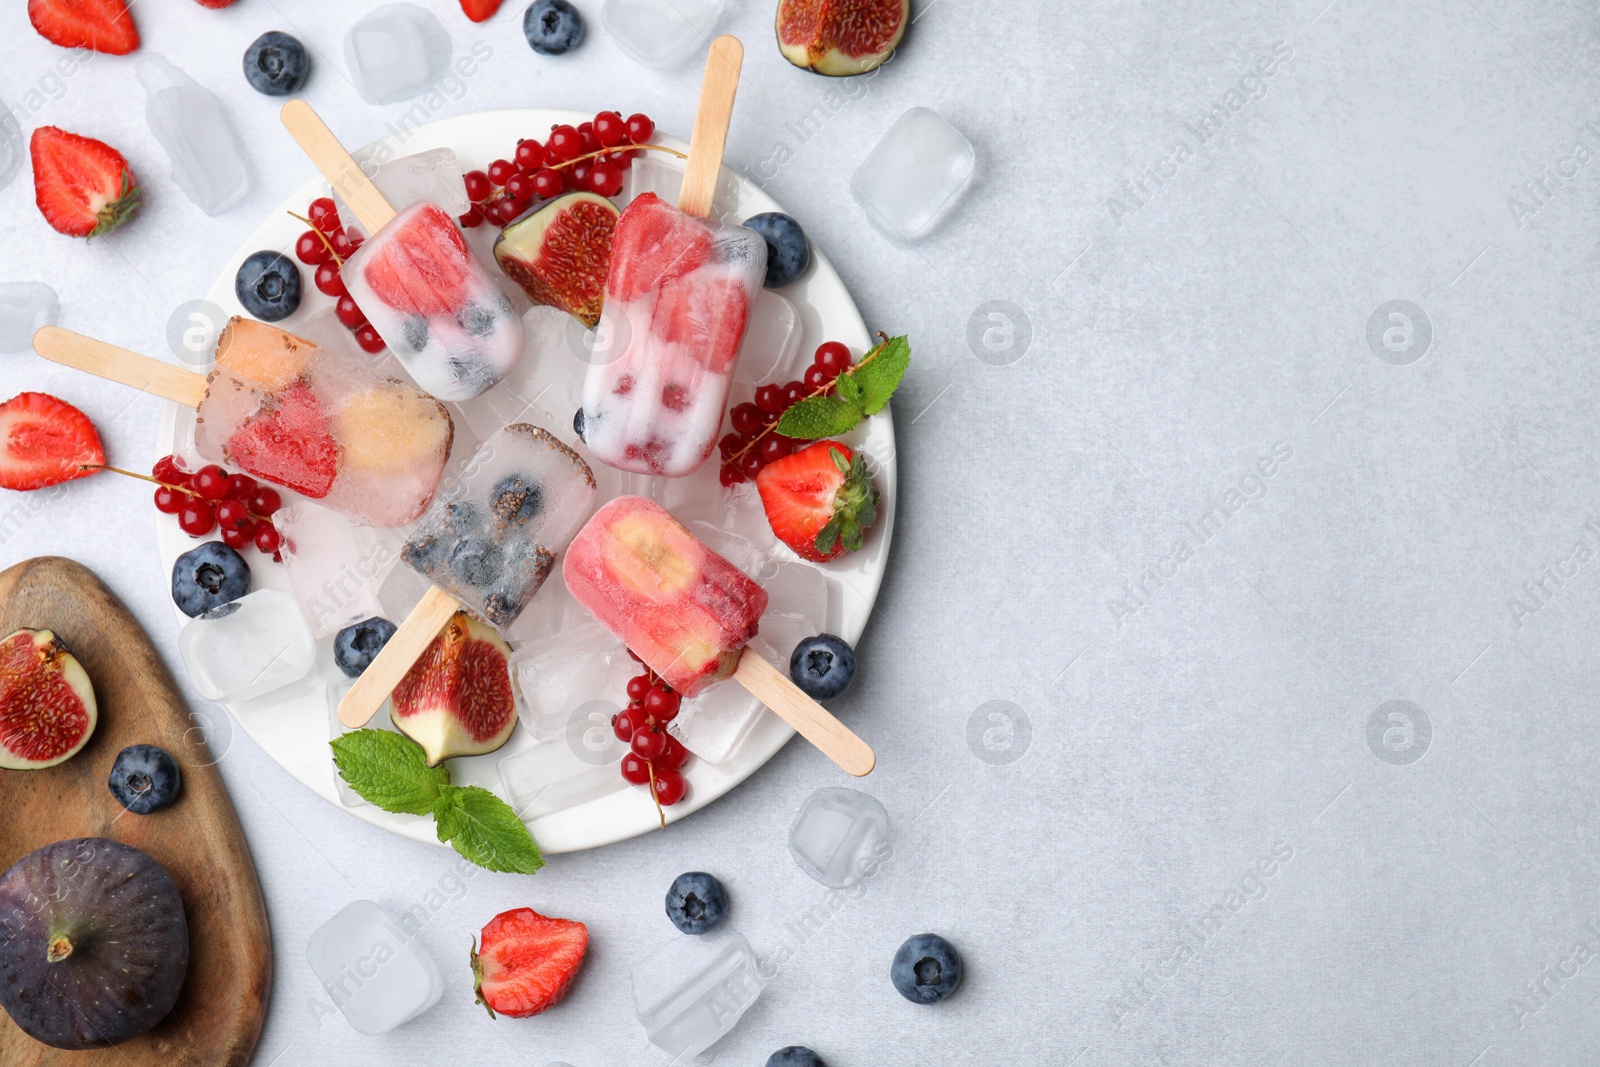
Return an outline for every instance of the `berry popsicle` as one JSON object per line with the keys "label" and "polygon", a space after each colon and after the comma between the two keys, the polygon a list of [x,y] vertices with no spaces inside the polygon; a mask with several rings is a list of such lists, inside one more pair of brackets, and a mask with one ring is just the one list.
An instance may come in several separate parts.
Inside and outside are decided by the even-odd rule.
{"label": "berry popsicle", "polygon": [[711,45],[678,208],[649,193],[635,198],[617,219],[598,336],[609,338],[612,351],[599,353],[587,371],[582,395],[584,439],[591,451],[608,465],[636,473],[680,477],[694,472],[711,454],[722,420],[750,308],[762,289],[767,253],[765,240],[748,228],[708,222],[742,60],[742,47],[736,38],[722,36]]}
{"label": "berry popsicle", "polygon": [[743,654],[767,605],[767,594],[760,586],[698,540],[658,504],[644,497],[622,496],[598,509],[568,546],[562,575],[571,594],[684,698],[693,697],[730,675],[850,774],[860,776],[870,772],[876,760],[871,748],[758,654]]}
{"label": "berry popsicle", "polygon": [[553,569],[556,560],[590,512],[596,491],[593,474],[583,459],[547,431],[521,422],[496,430],[477,451],[459,482],[438,495],[401,550],[402,561],[434,584],[339,704],[340,720],[349,727],[363,726],[455,611],[465,608],[504,631],[512,625]]}
{"label": "berry popsicle", "polygon": [[506,296],[473,257],[453,219],[439,206],[423,200],[397,213],[309,105],[298,99],[286,102],[280,114],[285,127],[371,234],[339,271],[351,297],[417,384],[443,401],[461,401],[476,397],[498,383],[521,359],[526,342],[522,322]]}
{"label": "berry popsicle", "polygon": [[159,395],[198,410],[195,445],[201,456],[302,494],[359,522],[385,527],[403,525],[424,512],[438,487],[453,439],[453,422],[442,404],[412,385],[376,374],[364,360],[317,346],[269,325],[235,317],[220,334],[215,365],[207,377],[55,327],[42,328],[34,337],[35,350],[46,359]]}

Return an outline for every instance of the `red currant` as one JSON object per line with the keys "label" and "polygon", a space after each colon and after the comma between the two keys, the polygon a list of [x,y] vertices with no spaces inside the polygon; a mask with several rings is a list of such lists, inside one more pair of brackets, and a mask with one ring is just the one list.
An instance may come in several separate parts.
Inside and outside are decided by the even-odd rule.
{"label": "red currant", "polygon": [[623,757],[620,766],[622,777],[631,784],[639,785],[648,784],[650,780],[650,769],[649,762],[630,752]]}
{"label": "red currant", "polygon": [[679,771],[667,768],[657,768],[655,775],[655,798],[663,807],[674,805],[682,799],[686,791],[686,782]]}
{"label": "red currant", "polygon": [[487,200],[492,193],[492,184],[488,175],[478,169],[464,173],[463,178],[466,194],[471,204],[479,204]]}
{"label": "red currant", "polygon": [[254,532],[253,526],[248,532],[233,528],[223,527],[220,532],[220,540],[229,547],[238,550],[245,549],[253,540]]}
{"label": "red currant", "polygon": [[519,172],[508,179],[504,189],[507,197],[524,207],[532,200],[535,191],[531,175]]}
{"label": "red currant", "polygon": [[781,435],[773,433],[763,438],[758,448],[763,464],[770,464],[789,455],[791,451],[790,439]]}
{"label": "red currant", "polygon": [[653,760],[665,751],[666,743],[666,735],[658,729],[646,729],[632,733],[631,742],[631,749],[634,754],[645,760]]}
{"label": "red currant", "polygon": [[495,159],[487,169],[487,176],[492,185],[499,187],[503,187],[509,179],[517,170],[516,166],[508,160],[502,159]]}
{"label": "red currant", "polygon": [[348,329],[355,330],[367,322],[367,318],[351,296],[347,293],[338,298],[335,309],[336,317]]}
{"label": "red currant", "polygon": [[321,197],[312,201],[308,209],[308,216],[313,226],[326,235],[331,235],[340,225],[336,204],[331,198]]}
{"label": "red currant", "polygon": [[317,289],[327,295],[337,297],[345,295],[347,291],[340,275],[339,265],[330,260],[317,266],[314,276],[314,283]]}
{"label": "red currant", "polygon": [[851,366],[850,350],[843,344],[835,340],[824,343],[817,348],[814,358],[814,365],[829,373],[830,377],[835,377]]}
{"label": "red currant", "polygon": [[157,481],[175,485],[186,485],[190,474],[179,465],[176,456],[168,455],[157,460],[152,468],[152,475]]}
{"label": "red currant", "polygon": [[779,415],[786,409],[783,388],[775,384],[768,384],[757,389],[755,396],[755,406],[762,412],[772,415]]}
{"label": "red currant", "polygon": [[214,508],[210,502],[196,497],[187,497],[178,513],[179,527],[194,537],[201,537],[211,532],[215,525]]}
{"label": "red currant", "polygon": [[359,347],[365,352],[374,354],[381,351],[386,347],[386,343],[370,323],[366,323],[356,330],[356,340]]}
{"label": "red currant", "polygon": [[573,164],[566,169],[569,187],[576,191],[592,191],[590,180],[593,168],[592,160],[584,160]]}
{"label": "red currant", "polygon": [[607,162],[603,157],[595,161],[590,172],[589,182],[592,190],[601,196],[612,197],[621,193],[624,182],[623,170],[615,163]]}
{"label": "red currant", "polygon": [[341,227],[328,236],[333,255],[342,260],[348,259],[354,250],[349,234]]}
{"label": "red currant", "polygon": [[316,265],[325,261],[329,254],[328,249],[315,230],[307,230],[300,235],[296,242],[295,252],[296,256],[300,261],[309,265]]}
{"label": "red currant", "polygon": [[745,475],[736,466],[724,464],[721,469],[719,476],[719,481],[722,486],[731,488],[733,485],[741,483],[747,480]]}
{"label": "red currant", "polygon": [[659,722],[667,722],[676,717],[680,709],[681,699],[679,694],[659,682],[651,688],[642,701],[645,713]]}
{"label": "red currant", "polygon": [[635,660],[633,661],[641,663],[643,662],[640,656],[630,648],[625,647],[625,650],[630,659]]}
{"label": "red currant", "polygon": [[627,125],[628,141],[634,144],[643,144],[648,143],[655,130],[653,121],[647,116],[641,113],[637,113],[627,118]]}
{"label": "red currant", "polygon": [[658,768],[674,769],[680,767],[689,760],[690,753],[677,738],[669,734],[666,749],[660,759],[655,762]]}
{"label": "red currant", "polygon": [[718,443],[719,454],[725,460],[743,447],[746,441],[744,437],[737,433],[728,433],[721,438]]}
{"label": "red currant", "polygon": [[247,505],[244,501],[230,498],[219,500],[215,508],[215,516],[218,523],[223,529],[238,528],[241,523],[251,523]]}
{"label": "red currant", "polygon": [[[730,421],[735,432],[746,437],[752,436],[765,426],[768,417],[763,408],[754,403],[746,402],[734,406],[730,413]],[[762,395],[758,389],[758,398]]]}
{"label": "red currant", "polygon": [[258,484],[254,478],[244,474],[236,473],[228,475],[226,496],[231,499],[247,503],[256,490]]}
{"label": "red currant", "polygon": [[536,196],[542,199],[548,199],[560,194],[564,186],[564,180],[560,171],[545,167],[532,174],[533,188]]}
{"label": "red currant", "polygon": [[606,110],[597,113],[592,124],[594,135],[603,147],[612,147],[624,143],[627,139],[627,124],[619,112]]}
{"label": "red currant", "polygon": [[783,406],[785,410],[807,396],[811,392],[802,381],[791,381],[783,387]]}
{"label": "red currant", "polygon": [[472,228],[481,225],[485,220],[484,212],[479,205],[472,205],[467,212],[458,217],[458,221],[462,228]]}
{"label": "red currant", "polygon": [[650,680],[648,675],[640,675],[629,679],[625,689],[630,700],[642,701],[651,688]]}
{"label": "red currant", "polygon": [[634,731],[634,726],[630,718],[623,711],[613,716],[612,722],[614,734],[617,739],[626,743],[630,741]]}
{"label": "red currant", "polygon": [[163,485],[156,488],[154,492],[154,503],[158,512],[165,514],[178,514],[189,495]]}
{"label": "red currant", "polygon": [[592,122],[585,122],[578,125],[577,130],[582,142],[582,154],[598,152],[602,147],[593,130]]}
{"label": "red currant", "polygon": [[536,140],[527,139],[519,142],[515,154],[515,161],[518,168],[524,172],[531,172],[538,169],[544,165],[547,155],[543,145]]}
{"label": "red currant", "polygon": [[764,465],[760,456],[757,451],[752,450],[744,455],[738,462],[738,469],[747,478],[754,479]]}
{"label": "red currant", "polygon": [[547,157],[556,162],[562,162],[572,159],[583,152],[583,138],[573,126],[564,124],[553,127],[546,145]]}
{"label": "red currant", "polygon": [[348,240],[352,254],[361,247],[365,240],[365,236],[358,230],[348,226],[344,231]]}
{"label": "red currant", "polygon": [[281,496],[275,489],[265,486],[259,486],[249,501],[249,510],[257,516],[269,517],[281,508]]}
{"label": "red currant", "polygon": [[199,469],[194,476],[193,485],[196,492],[202,497],[209,500],[221,500],[227,495],[227,472],[217,464],[207,464]]}
{"label": "red currant", "polygon": [[273,524],[269,522],[257,522],[254,541],[257,550],[269,554],[276,553],[280,546],[281,540],[279,533]]}
{"label": "red currant", "polygon": [[631,168],[635,153],[627,151],[618,151],[603,154],[597,159],[616,165],[621,171],[626,172]]}

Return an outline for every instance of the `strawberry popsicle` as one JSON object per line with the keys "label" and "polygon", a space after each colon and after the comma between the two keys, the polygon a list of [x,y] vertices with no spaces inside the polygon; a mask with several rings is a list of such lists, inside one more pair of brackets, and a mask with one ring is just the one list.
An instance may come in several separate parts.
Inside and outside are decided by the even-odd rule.
{"label": "strawberry popsicle", "polygon": [[617,221],[599,332],[613,347],[588,368],[583,389],[583,434],[590,451],[611,466],[638,473],[679,477],[694,472],[711,454],[723,416],[750,308],[761,291],[767,251],[764,239],[746,227],[715,224],[688,214],[646,192],[630,203]]}
{"label": "strawberry popsicle", "polygon": [[315,345],[270,325],[234,317],[219,337],[216,360],[199,405],[195,436],[196,450],[204,457],[293,490],[357,520],[374,526],[393,527],[412,521],[426,509],[441,478],[453,438],[453,422],[442,404],[410,384],[376,374],[365,360]]}
{"label": "strawberry popsicle", "polygon": [[523,324],[509,301],[472,256],[450,215],[436,205],[425,200],[403,210],[363,243],[340,270],[351,297],[418,385],[442,400],[461,401],[475,397],[498,383],[515,365],[525,350]]}
{"label": "strawberry popsicle", "polygon": [[556,558],[589,513],[596,491],[594,476],[582,458],[548,432],[528,424],[512,424],[492,434],[474,456],[461,483],[440,494],[401,551],[402,560],[461,603],[503,631],[512,624],[552,570]]}
{"label": "strawberry popsicle", "polygon": [[663,508],[648,498],[623,496],[613,500],[598,510],[569,546],[562,569],[572,595],[683,697],[694,697],[711,684],[733,674],[767,604],[767,593],[737,568],[696,539]]}

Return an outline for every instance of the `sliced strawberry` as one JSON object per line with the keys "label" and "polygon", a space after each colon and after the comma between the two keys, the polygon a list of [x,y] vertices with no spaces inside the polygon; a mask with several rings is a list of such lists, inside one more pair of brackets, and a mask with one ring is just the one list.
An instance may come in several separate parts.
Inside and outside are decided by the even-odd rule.
{"label": "sliced strawberry", "polygon": [[115,149],[102,142],[50,126],[35,128],[30,140],[37,206],[47,221],[57,231],[67,235],[90,238],[112,231],[132,216],[138,205],[140,192],[125,158]]}
{"label": "sliced strawberry", "polygon": [[242,425],[229,439],[226,446],[227,458],[247,472],[314,498],[325,497],[331,489],[338,470],[339,448],[329,429],[329,419],[311,389],[303,382],[296,381],[280,392],[276,400]]}
{"label": "sliced strawberry", "polygon": [[710,258],[713,246],[711,235],[703,224],[648,192],[635,198],[618,218],[614,234],[606,293],[619,300],[633,300],[660,287],[666,280],[690,272]]}
{"label": "sliced strawberry", "polygon": [[864,531],[876,522],[879,496],[866,470],[863,458],[839,442],[823,441],[764,466],[755,480],[769,523],[775,535],[804,559],[822,562],[861,548]]}
{"label": "sliced strawberry", "polygon": [[503,0],[460,0],[462,9],[469,19],[476,23],[481,23],[493,16],[502,4]]}
{"label": "sliced strawberry", "polygon": [[66,47],[84,47],[98,52],[121,55],[129,54],[139,46],[140,39],[126,0],[29,0],[27,7],[30,21],[39,34],[53,43]]}
{"label": "sliced strawberry", "polygon": [[25,392],[0,405],[0,487],[15,490],[38,489],[81,477],[94,472],[81,470],[79,465],[104,465],[104,451],[96,428],[84,413],[66,402],[48,394]]}
{"label": "sliced strawberry", "polygon": [[538,1014],[559,1002],[568,990],[583,961],[588,943],[588,930],[582,922],[544,916],[527,907],[506,911],[494,917],[481,931],[480,941],[471,954],[477,999],[493,1016],[502,1015],[519,1018]]}
{"label": "sliced strawberry", "polygon": [[232,5],[236,0],[197,0],[203,6],[212,9],[221,9]]}
{"label": "sliced strawberry", "polygon": [[666,341],[685,345],[702,360],[712,373],[721,373],[737,358],[746,325],[748,303],[742,279],[708,272],[673,278],[662,285],[654,306],[650,330],[652,334]]}
{"label": "sliced strawberry", "polygon": [[473,270],[465,240],[446,212],[432,203],[423,203],[408,216],[396,220],[402,227],[372,251],[361,266],[363,277],[379,299],[397,311],[429,317],[453,313],[463,307],[469,298],[469,284]]}

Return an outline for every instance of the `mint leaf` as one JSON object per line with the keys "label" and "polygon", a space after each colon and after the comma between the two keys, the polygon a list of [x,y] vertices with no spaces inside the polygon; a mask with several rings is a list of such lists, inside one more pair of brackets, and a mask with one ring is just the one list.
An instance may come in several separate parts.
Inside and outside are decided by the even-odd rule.
{"label": "mint leaf", "polygon": [[835,387],[838,396],[847,402],[856,403],[862,399],[863,390],[860,383],[851,372],[843,372],[836,380]]}
{"label": "mint leaf", "polygon": [[777,427],[777,432],[796,440],[818,440],[846,433],[858,423],[864,414],[861,404],[843,399],[838,396],[823,395],[803,399],[791,406],[783,415]]}
{"label": "mint leaf", "polygon": [[447,784],[441,789],[433,810],[439,841],[451,844],[457,852],[474,864],[492,871],[531,874],[545,865],[542,856],[528,829],[509,805],[494,793],[477,786],[456,787]]}
{"label": "mint leaf", "polygon": [[911,355],[906,335],[885,340],[875,356],[857,365],[850,375],[861,388],[861,403],[866,415],[875,414],[887,404],[906,373]]}
{"label": "mint leaf", "polygon": [[429,814],[443,789],[448,787],[449,773],[443,766],[428,768],[421,748],[403,735],[388,730],[364,729],[344,734],[330,742],[335,764],[342,779],[362,798],[387,812],[420,815]]}

